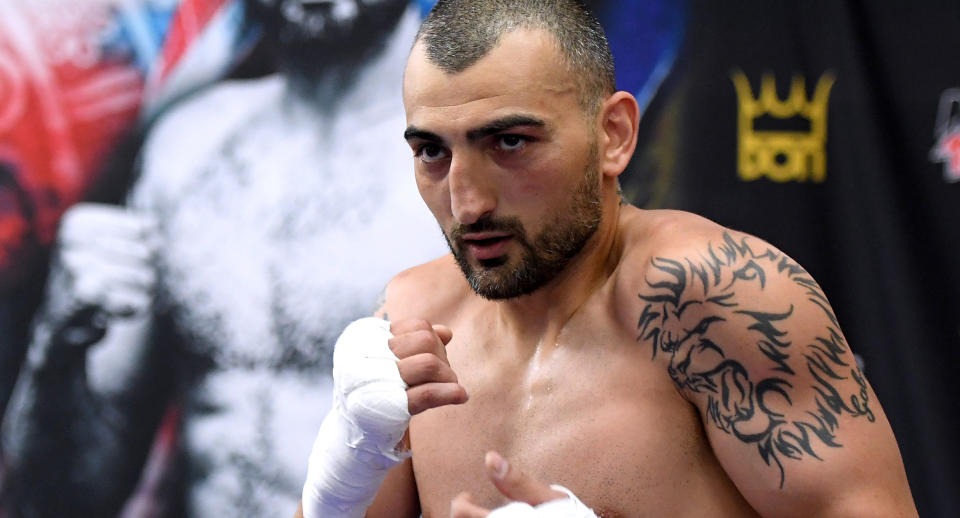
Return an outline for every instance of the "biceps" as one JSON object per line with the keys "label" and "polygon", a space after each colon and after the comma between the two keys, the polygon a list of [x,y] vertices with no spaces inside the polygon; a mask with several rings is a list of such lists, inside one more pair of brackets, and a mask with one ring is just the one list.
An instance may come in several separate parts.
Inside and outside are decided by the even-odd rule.
{"label": "biceps", "polygon": [[[762,390],[753,403],[757,409],[751,419],[737,421],[726,431],[713,424],[713,416],[704,412],[703,417],[709,440],[720,463],[750,504],[764,516],[865,516],[878,515],[913,516],[915,512],[898,449],[890,427],[879,405],[874,405],[875,417],[873,421],[846,415],[838,417],[833,427],[823,426],[817,416],[810,415],[805,419],[785,412],[780,416],[759,408]],[[813,390],[791,392],[793,406],[815,406],[819,393]]]}
{"label": "biceps", "polygon": [[742,360],[729,352],[720,358],[705,358],[691,363],[685,374],[685,392],[700,408],[707,432],[716,439],[718,445],[729,443],[747,448],[738,455],[745,455],[772,469],[775,485],[782,488],[786,484],[789,470],[796,462],[814,463],[823,461],[826,451],[843,448],[845,439],[840,436],[855,437],[847,428],[860,421],[871,424],[876,420],[871,404],[872,393],[855,367],[844,370],[840,368],[821,370],[816,362],[809,360],[787,370],[773,369],[752,357]]}
{"label": "biceps", "polygon": [[[699,408],[704,427],[719,460],[750,503],[772,515],[811,515],[861,492],[873,492],[877,501],[884,501],[884,494],[904,495],[903,467],[890,429],[840,330],[838,321],[819,286],[805,271],[780,252],[751,238],[725,233],[719,243],[681,258],[657,257],[647,264],[637,326],[638,341],[650,345],[654,360],[667,364],[669,375],[683,395]],[[871,473],[880,466],[895,475]]]}

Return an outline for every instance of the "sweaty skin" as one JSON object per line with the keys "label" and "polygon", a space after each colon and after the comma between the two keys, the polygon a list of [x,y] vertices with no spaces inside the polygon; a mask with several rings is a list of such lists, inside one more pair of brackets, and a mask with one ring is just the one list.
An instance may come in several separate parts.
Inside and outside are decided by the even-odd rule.
{"label": "sweaty skin", "polygon": [[[639,239],[654,231],[651,219],[664,219],[626,206],[621,211],[621,234],[631,234],[607,265],[607,274],[552,338],[541,339],[537,331],[516,332],[502,319],[500,306],[474,297],[453,262],[445,258],[408,272],[395,280],[388,291],[388,304],[395,298],[406,308],[420,284],[432,282],[436,304],[422,305],[409,313],[433,322],[444,322],[455,332],[447,348],[448,361],[471,398],[465,405],[439,407],[414,417],[410,430],[417,487],[424,516],[445,516],[451,500],[461,491],[470,491],[474,501],[491,509],[507,503],[482,476],[484,452],[495,450],[542,481],[567,486],[602,517],[701,515],[744,517],[756,515],[720,466],[708,443],[696,409],[679,394],[661,362],[651,362],[651,349],[637,342],[635,315],[616,310],[623,305],[638,306],[628,284],[639,277],[620,256],[629,248],[636,254]],[[403,318],[409,314],[389,304],[390,318]]]}
{"label": "sweaty skin", "polygon": [[[483,459],[494,450],[535,480],[568,488],[601,517],[678,516],[916,516],[893,433],[872,390],[860,371],[820,288],[799,265],[767,243],[685,212],[641,210],[621,203],[616,182],[635,148],[638,113],[633,97],[621,91],[608,96],[595,117],[584,117],[570,73],[565,70],[550,36],[535,30],[509,32],[490,53],[460,73],[448,74],[431,65],[419,43],[408,61],[404,85],[408,142],[414,152],[418,189],[446,234],[485,219],[517,218],[528,237],[559,224],[592,165],[596,167],[602,218],[586,244],[556,277],[527,295],[491,301],[477,296],[451,255],[401,273],[389,285],[380,315],[403,329],[442,324],[453,333],[444,349],[393,347],[408,388],[412,418],[408,433],[412,458],[389,473],[366,517],[484,517],[459,511],[464,491],[478,508],[494,509],[510,501],[491,481]],[[518,234],[500,230],[497,235],[478,233],[460,251],[474,270],[509,271],[525,251]],[[452,369],[435,368],[434,379],[410,365],[423,353],[433,354]]]}
{"label": "sweaty skin", "polygon": [[[448,517],[450,503],[461,491],[470,491],[475,502],[493,510],[507,501],[486,479],[483,469],[484,452],[495,450],[541,481],[567,486],[600,517],[667,516],[865,516],[881,509],[890,516],[915,516],[894,438],[870,387],[865,388],[874,419],[842,414],[837,423],[835,448],[818,441],[812,447],[821,460],[810,455],[784,460],[784,480],[775,462],[765,463],[756,446],[720,429],[711,419],[706,391],[682,390],[670,374],[675,359],[661,351],[654,357],[652,341],[639,338],[638,321],[646,306],[638,296],[659,273],[652,260],[662,254],[683,259],[676,234],[687,234],[692,258],[708,251],[695,243],[721,242],[729,231],[693,215],[676,212],[647,212],[626,206],[619,209],[618,240],[604,278],[551,340],[507,327],[500,305],[474,297],[452,259],[444,258],[401,274],[388,288],[386,310],[394,320],[416,315],[430,322],[443,322],[454,331],[446,352],[451,366],[470,398],[466,404],[442,406],[415,416],[410,427],[415,488],[400,467],[381,489],[382,509],[397,508],[395,491],[407,491],[409,500],[419,499],[424,517]],[[754,378],[767,378],[776,368],[755,348],[760,339],[747,326],[714,334],[727,357],[738,359]],[[797,367],[791,381],[792,416],[798,419],[817,408],[811,375]],[[776,263],[766,269],[768,298],[792,297],[796,287],[776,276]],[[810,326],[828,325],[823,316],[780,325],[789,338],[802,336]],[[850,378],[832,384],[845,395],[860,394],[860,387]],[[753,304],[757,295],[749,285],[735,296],[742,307]],[[808,346],[791,353],[791,365],[805,367]],[[703,314],[693,303],[682,316],[698,321]],[[758,248],[772,249],[757,238],[746,238]],[[427,285],[433,297],[415,297]],[[856,365],[848,350],[841,355],[849,365]],[[370,512],[367,516],[417,516],[409,515]],[[803,310],[814,314],[819,308],[810,302]],[[720,382],[716,394],[731,387]]]}

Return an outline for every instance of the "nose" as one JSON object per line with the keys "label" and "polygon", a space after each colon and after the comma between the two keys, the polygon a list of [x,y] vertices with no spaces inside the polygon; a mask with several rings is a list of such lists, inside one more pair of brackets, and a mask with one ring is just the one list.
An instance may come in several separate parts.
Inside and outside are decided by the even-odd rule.
{"label": "nose", "polygon": [[461,153],[452,159],[448,173],[448,185],[450,193],[452,213],[458,223],[468,225],[493,212],[497,204],[496,180],[495,176],[496,172],[484,166],[483,156],[472,156],[468,153]]}

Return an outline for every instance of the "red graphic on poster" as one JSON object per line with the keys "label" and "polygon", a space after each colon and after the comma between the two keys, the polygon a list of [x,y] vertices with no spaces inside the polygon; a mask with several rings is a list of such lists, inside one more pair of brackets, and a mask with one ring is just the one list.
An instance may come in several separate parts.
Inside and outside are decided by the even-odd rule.
{"label": "red graphic on poster", "polygon": [[5,2],[0,7],[0,177],[0,287],[16,283],[29,265],[33,251],[52,243],[61,213],[83,195],[106,152],[121,133],[131,126],[137,115],[143,91],[143,76],[128,62],[112,62],[100,55],[99,37],[114,22],[105,3],[73,2],[54,9],[49,3]]}
{"label": "red graphic on poster", "polygon": [[184,56],[190,46],[201,33],[203,28],[209,23],[228,0],[183,0],[173,19],[162,53],[159,75],[161,81],[167,78],[175,66]]}
{"label": "red graphic on poster", "polygon": [[954,182],[960,181],[960,131],[944,135],[940,140],[935,151],[938,158],[944,162],[944,170],[947,181]]}
{"label": "red graphic on poster", "polygon": [[933,162],[942,162],[944,166],[944,177],[947,182],[960,182],[960,88],[951,88],[942,93],[939,105],[935,134],[937,141],[930,154]]}

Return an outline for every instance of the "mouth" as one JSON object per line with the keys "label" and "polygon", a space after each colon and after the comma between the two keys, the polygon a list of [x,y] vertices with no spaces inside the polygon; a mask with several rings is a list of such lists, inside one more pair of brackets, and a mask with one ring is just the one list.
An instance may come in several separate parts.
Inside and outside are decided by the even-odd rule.
{"label": "mouth", "polygon": [[466,234],[461,237],[462,241],[473,257],[481,261],[493,259],[503,256],[506,252],[507,247],[509,243],[513,238],[510,234],[487,232]]}
{"label": "mouth", "polygon": [[342,0],[300,0],[300,5],[306,9],[310,10],[311,9],[316,10],[323,9],[328,11],[333,9],[339,4],[343,3]]}

